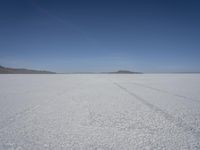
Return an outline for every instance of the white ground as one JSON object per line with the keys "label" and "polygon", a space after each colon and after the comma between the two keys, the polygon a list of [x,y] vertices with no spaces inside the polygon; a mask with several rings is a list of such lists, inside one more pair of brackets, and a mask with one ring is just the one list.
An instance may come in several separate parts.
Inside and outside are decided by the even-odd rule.
{"label": "white ground", "polygon": [[101,149],[128,150],[139,149],[200,149],[200,74],[164,74],[124,75],[108,75],[102,74],[100,75],[0,75],[0,150],[13,149],[35,150],[54,149],[82,149],[86,150]]}

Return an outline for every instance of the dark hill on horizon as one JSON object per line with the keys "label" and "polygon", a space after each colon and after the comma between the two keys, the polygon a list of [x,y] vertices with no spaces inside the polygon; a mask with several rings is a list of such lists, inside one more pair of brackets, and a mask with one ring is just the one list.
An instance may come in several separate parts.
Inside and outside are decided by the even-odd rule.
{"label": "dark hill on horizon", "polygon": [[54,72],[42,70],[34,70],[30,69],[18,68],[11,68],[0,66],[0,74],[57,74]]}
{"label": "dark hill on horizon", "polygon": [[142,72],[137,72],[126,70],[119,70],[115,72],[105,72],[103,73],[114,74],[142,74]]}

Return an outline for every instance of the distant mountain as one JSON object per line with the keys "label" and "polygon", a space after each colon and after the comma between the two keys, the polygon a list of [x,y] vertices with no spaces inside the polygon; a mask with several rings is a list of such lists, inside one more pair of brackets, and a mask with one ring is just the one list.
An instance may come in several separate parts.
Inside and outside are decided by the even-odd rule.
{"label": "distant mountain", "polygon": [[127,70],[118,70],[120,71],[112,72],[105,72],[103,73],[116,74],[143,74],[140,72],[135,72]]}
{"label": "distant mountain", "polygon": [[9,68],[1,66],[0,67],[0,74],[55,74],[55,72],[46,71],[40,70],[33,70],[21,68]]}

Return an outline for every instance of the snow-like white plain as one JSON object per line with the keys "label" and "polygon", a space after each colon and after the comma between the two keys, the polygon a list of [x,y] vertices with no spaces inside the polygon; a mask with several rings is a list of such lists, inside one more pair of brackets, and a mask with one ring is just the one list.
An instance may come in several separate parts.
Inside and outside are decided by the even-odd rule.
{"label": "snow-like white plain", "polygon": [[21,150],[43,150],[47,149],[58,150],[62,149],[85,150],[108,150],[159,149],[200,149],[200,74],[140,74],[136,75],[98,74],[85,74],[63,75],[0,75],[0,150],[14,149]]}

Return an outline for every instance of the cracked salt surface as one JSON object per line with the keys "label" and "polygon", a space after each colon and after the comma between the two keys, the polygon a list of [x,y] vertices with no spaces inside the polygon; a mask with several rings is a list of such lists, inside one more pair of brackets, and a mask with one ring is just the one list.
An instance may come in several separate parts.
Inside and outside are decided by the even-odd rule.
{"label": "cracked salt surface", "polygon": [[148,74],[140,75],[102,75],[0,75],[0,149],[4,150],[9,149],[41,150],[46,149],[80,149],[87,150],[100,149],[105,150],[116,149],[123,150],[142,149],[200,149],[200,94],[200,75],[185,75],[181,74],[165,75]]}

